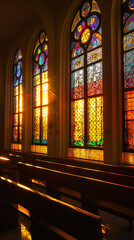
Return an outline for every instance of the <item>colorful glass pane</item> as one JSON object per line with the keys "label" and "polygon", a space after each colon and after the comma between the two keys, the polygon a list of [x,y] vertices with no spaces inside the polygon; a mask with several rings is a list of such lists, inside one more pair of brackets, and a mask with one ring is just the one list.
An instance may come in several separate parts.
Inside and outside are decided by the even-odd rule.
{"label": "colorful glass pane", "polygon": [[92,12],[96,11],[100,13],[100,9],[96,1],[94,0],[92,2],[92,8],[91,12]]}
{"label": "colorful glass pane", "polygon": [[36,75],[40,73],[40,69],[38,63],[36,64],[34,64],[34,75]]}
{"label": "colorful glass pane", "polygon": [[14,98],[14,103],[13,106],[14,104],[13,111],[14,113],[18,113],[18,96],[17,96],[15,97]]}
{"label": "colorful glass pane", "polygon": [[81,37],[81,43],[83,44],[89,41],[90,37],[91,33],[90,35],[90,30],[89,29],[85,29],[82,34]]}
{"label": "colorful glass pane", "polygon": [[33,88],[33,107],[37,107],[40,106],[40,85],[39,85]]}
{"label": "colorful glass pane", "polygon": [[97,47],[102,45],[102,38],[101,34],[97,33],[95,33],[92,35],[92,39],[89,44],[88,47],[87,51],[91,50]]}
{"label": "colorful glass pane", "polygon": [[125,12],[123,18],[123,25],[124,25],[127,19],[130,15],[129,13]]}
{"label": "colorful glass pane", "polygon": [[84,66],[84,55],[83,55],[79,57],[73,60],[72,59],[71,70],[76,70]]}
{"label": "colorful glass pane", "polygon": [[88,100],[87,107],[87,142],[88,146],[97,147],[102,147],[103,145],[103,97],[97,97],[93,98],[89,98]]}
{"label": "colorful glass pane", "polygon": [[13,142],[18,142],[18,127],[13,127]]}
{"label": "colorful glass pane", "polygon": [[124,101],[125,111],[125,143],[128,149],[134,149],[134,91],[129,91],[124,93],[124,99],[125,103]]}
{"label": "colorful glass pane", "polygon": [[47,144],[47,124],[45,123],[47,120],[47,116],[46,118],[45,113],[48,109],[48,70],[48,56],[47,59],[48,53],[48,38],[45,32],[41,31],[35,45],[35,48],[33,54],[34,58],[33,59],[33,143],[43,144]]}
{"label": "colorful glass pane", "polygon": [[74,19],[73,22],[71,29],[71,31],[72,33],[80,20],[81,20],[80,15],[80,11],[78,11],[77,14],[76,14]]}
{"label": "colorful glass pane", "polygon": [[90,64],[102,59],[102,46],[101,48],[95,49],[95,50],[88,53],[87,54],[87,64]]}
{"label": "colorful glass pane", "polygon": [[42,74],[42,83],[48,82],[48,71],[44,72]]}
{"label": "colorful glass pane", "polygon": [[132,14],[128,19],[126,22],[125,26],[124,27],[124,33],[126,33],[134,29],[134,14]]}
{"label": "colorful glass pane", "polygon": [[48,103],[48,83],[46,83],[42,85],[42,105],[47,105]]}
{"label": "colorful glass pane", "polygon": [[72,51],[72,58],[76,57],[82,54],[83,52],[84,54],[83,48],[81,48],[79,42],[77,44],[76,42]]}
{"label": "colorful glass pane", "polygon": [[43,107],[42,110],[42,141],[41,139],[42,144],[47,144],[47,134],[48,120],[48,107]]}
{"label": "colorful glass pane", "polygon": [[74,146],[84,146],[84,100],[77,100],[79,101],[75,101],[71,102],[71,145]]}
{"label": "colorful glass pane", "polygon": [[40,84],[40,75],[36,75],[33,79],[33,85],[35,86]]}
{"label": "colorful glass pane", "polygon": [[84,69],[83,69],[76,71],[71,74],[71,99],[76,99],[83,98],[84,96]]}
{"label": "colorful glass pane", "polygon": [[22,112],[19,116],[19,124],[21,127],[22,123]]}
{"label": "colorful glass pane", "polygon": [[19,97],[19,112],[22,112],[23,110],[22,95],[22,93]]}
{"label": "colorful glass pane", "polygon": [[134,48],[134,32],[131,33],[126,35],[125,35],[123,40],[123,44],[124,50],[123,48],[124,51]]}
{"label": "colorful glass pane", "polygon": [[16,71],[16,76],[19,78],[21,74],[22,64],[22,62],[18,62],[17,64]]}
{"label": "colorful glass pane", "polygon": [[16,63],[22,59],[22,54],[20,48],[16,53],[14,61],[14,63]]}
{"label": "colorful glass pane", "polygon": [[33,55],[35,54],[36,50],[40,44],[39,39],[39,37],[36,42],[34,50]]}
{"label": "colorful glass pane", "polygon": [[134,87],[134,50],[131,50],[131,51],[124,53],[124,87],[127,88]]}
{"label": "colorful glass pane", "polygon": [[45,52],[47,56],[48,54],[48,45],[46,43],[43,45],[43,49]]}
{"label": "colorful glass pane", "polygon": [[44,53],[42,53],[39,58],[39,65],[43,65],[45,60],[45,56]]}
{"label": "colorful glass pane", "polygon": [[130,0],[129,5],[130,10],[134,10],[134,0]]}
{"label": "colorful glass pane", "polygon": [[14,87],[18,85],[19,83],[18,79],[15,77],[14,78]]}
{"label": "colorful glass pane", "polygon": [[99,24],[99,18],[95,15],[92,16],[87,19],[87,22],[88,26],[89,26],[93,29],[91,30],[96,30]]}
{"label": "colorful glass pane", "polygon": [[42,72],[46,71],[47,69],[48,71],[48,58],[46,58],[45,64],[42,68]]}
{"label": "colorful glass pane", "polygon": [[43,43],[45,39],[45,32],[43,31],[40,35],[40,42]]}
{"label": "colorful glass pane", "polygon": [[19,81],[20,84],[22,84],[22,76],[21,74]]}
{"label": "colorful glass pane", "polygon": [[79,39],[80,35],[84,29],[85,27],[85,23],[83,20],[83,23],[82,21],[76,29],[74,35],[74,37],[77,41]]}
{"label": "colorful glass pane", "polygon": [[14,96],[18,95],[18,86],[17,86],[15,87],[14,88]]}
{"label": "colorful glass pane", "polygon": [[38,47],[38,48],[35,55],[35,61],[38,61],[39,59],[39,55],[40,55],[42,51],[41,47]]}
{"label": "colorful glass pane", "polygon": [[87,16],[90,11],[90,3],[89,2],[85,2],[82,7],[82,16],[85,17]]}
{"label": "colorful glass pane", "polygon": [[19,130],[19,142],[23,141],[22,140],[22,127],[20,125]]}
{"label": "colorful glass pane", "polygon": [[19,87],[19,94],[22,94],[22,83]]}
{"label": "colorful glass pane", "polygon": [[23,95],[22,78],[22,55],[20,50],[19,49],[16,53],[14,63],[14,79],[13,96],[13,118],[12,116],[13,122],[12,139],[13,143],[21,143],[22,133],[22,126],[21,128],[22,123],[22,121],[20,125],[20,112],[21,114],[21,118],[22,120],[23,104]]}
{"label": "colorful glass pane", "polygon": [[40,143],[40,108],[36,108],[34,109],[33,110],[33,143]]}
{"label": "colorful glass pane", "polygon": [[18,114],[14,114],[13,117],[13,126],[18,126]]}
{"label": "colorful glass pane", "polygon": [[90,96],[98,94],[102,94],[103,92],[103,86],[102,69],[102,62],[101,62],[94,64],[90,65],[87,69],[87,92],[88,96]]}

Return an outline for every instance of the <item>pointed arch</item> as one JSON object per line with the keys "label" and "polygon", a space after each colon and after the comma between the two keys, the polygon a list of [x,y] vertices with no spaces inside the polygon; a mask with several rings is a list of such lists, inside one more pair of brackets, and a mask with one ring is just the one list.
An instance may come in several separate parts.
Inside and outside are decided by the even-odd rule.
{"label": "pointed arch", "polygon": [[44,30],[42,30],[36,40],[33,51],[33,72],[32,76],[33,82],[33,121],[32,142],[33,144],[42,145],[47,145],[48,118],[48,39],[47,35]]}
{"label": "pointed arch", "polygon": [[[13,70],[13,90],[12,94],[13,102],[13,108],[12,113],[13,111],[12,124],[12,143],[15,144],[20,144],[22,143],[22,134],[23,116],[23,86],[22,67],[22,54],[20,49],[19,48],[16,52],[14,59]],[[21,148],[21,144],[20,147],[18,149],[20,150]],[[13,145],[12,148],[14,148]]]}
{"label": "pointed arch", "polygon": [[123,106],[124,111],[123,118],[123,129],[124,134],[123,141],[124,139],[123,150],[124,148],[123,160],[125,163],[134,164],[134,157],[132,153],[134,153],[134,1],[132,0],[122,0],[122,38],[123,42],[122,47],[122,51],[123,79],[123,93],[124,97]]}
{"label": "pointed arch", "polygon": [[75,15],[71,27],[71,75],[70,92],[70,147],[84,148],[97,149],[103,149],[103,74],[102,51],[102,33],[101,16],[101,12],[98,3],[94,0],[90,0],[83,2],[78,10]]}

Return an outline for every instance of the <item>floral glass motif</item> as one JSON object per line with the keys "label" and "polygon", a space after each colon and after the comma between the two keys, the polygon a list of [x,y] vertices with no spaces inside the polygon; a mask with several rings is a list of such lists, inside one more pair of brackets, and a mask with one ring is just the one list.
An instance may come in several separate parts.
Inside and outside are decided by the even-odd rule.
{"label": "floral glass motif", "polygon": [[[71,146],[79,147],[102,148],[103,146],[103,81],[102,48],[102,36],[101,17],[101,13],[97,1],[93,0],[89,0],[82,3],[74,18],[71,28],[71,95],[70,93],[71,99]],[[85,108],[87,105],[87,111]]]}
{"label": "floral glass motif", "polygon": [[47,139],[48,119],[48,38],[45,32],[45,31],[42,30],[37,38],[33,52],[33,144],[43,144],[47,145]]}
{"label": "floral glass motif", "polygon": [[127,151],[134,151],[134,1],[132,0],[126,0],[126,1],[122,3],[123,18],[122,22],[123,32],[122,30],[123,36],[123,65],[124,79],[123,83],[124,87],[124,150]]}
{"label": "floral glass motif", "polygon": [[12,130],[12,142],[15,143],[21,143],[22,141],[22,125],[23,107],[23,96],[22,79],[22,54],[20,49],[18,49],[14,58],[14,73],[13,90],[13,118],[12,123],[13,121]]}

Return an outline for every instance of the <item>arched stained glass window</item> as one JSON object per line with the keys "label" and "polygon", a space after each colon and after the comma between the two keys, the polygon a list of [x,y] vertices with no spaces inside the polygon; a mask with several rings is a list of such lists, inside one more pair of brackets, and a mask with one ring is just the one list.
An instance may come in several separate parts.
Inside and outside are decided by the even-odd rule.
{"label": "arched stained glass window", "polygon": [[134,151],[134,0],[123,0],[122,3],[122,24],[123,44],[123,72],[124,78],[123,78],[124,98],[124,150],[126,151],[130,151],[130,152]]}
{"label": "arched stained glass window", "polygon": [[89,0],[82,3],[73,20],[71,28],[71,91],[70,95],[71,101],[71,124],[71,147],[98,148],[103,148],[103,83],[102,50],[102,36],[101,15],[100,8],[95,0]]}
{"label": "arched stained glass window", "polygon": [[33,144],[42,144],[46,145],[47,143],[47,138],[48,118],[48,38],[45,32],[42,30],[39,35],[36,41],[33,52]]}
{"label": "arched stained glass window", "polygon": [[23,95],[22,78],[22,54],[20,49],[18,50],[17,51],[14,60],[14,73],[13,90],[13,116],[12,133],[12,142],[15,143],[21,143],[22,141],[22,128],[23,110]]}

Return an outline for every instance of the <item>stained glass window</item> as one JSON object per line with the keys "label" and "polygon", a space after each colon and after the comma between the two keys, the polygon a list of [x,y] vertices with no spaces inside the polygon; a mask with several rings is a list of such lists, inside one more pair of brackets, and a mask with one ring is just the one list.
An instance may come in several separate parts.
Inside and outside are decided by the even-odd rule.
{"label": "stained glass window", "polygon": [[124,77],[123,81],[124,95],[124,150],[127,151],[134,151],[134,1],[132,0],[127,0],[122,2],[122,24],[123,44],[123,71]]}
{"label": "stained glass window", "polygon": [[97,1],[93,0],[83,2],[74,17],[71,28],[71,85],[70,83],[71,91],[70,95],[71,99],[71,104],[70,109],[71,118],[70,122],[71,128],[71,147],[75,147],[102,148],[103,146],[103,75],[102,52],[102,37],[101,14],[100,9]]}
{"label": "stained glass window", "polygon": [[36,41],[33,52],[33,144],[42,144],[47,145],[47,138],[48,118],[48,38],[45,32],[42,30],[39,35]]}
{"label": "stained glass window", "polygon": [[22,141],[22,131],[23,113],[23,93],[22,76],[22,54],[20,48],[19,51],[18,49],[14,58],[14,73],[13,90],[13,112],[12,129],[12,142],[15,143],[21,143]]}

